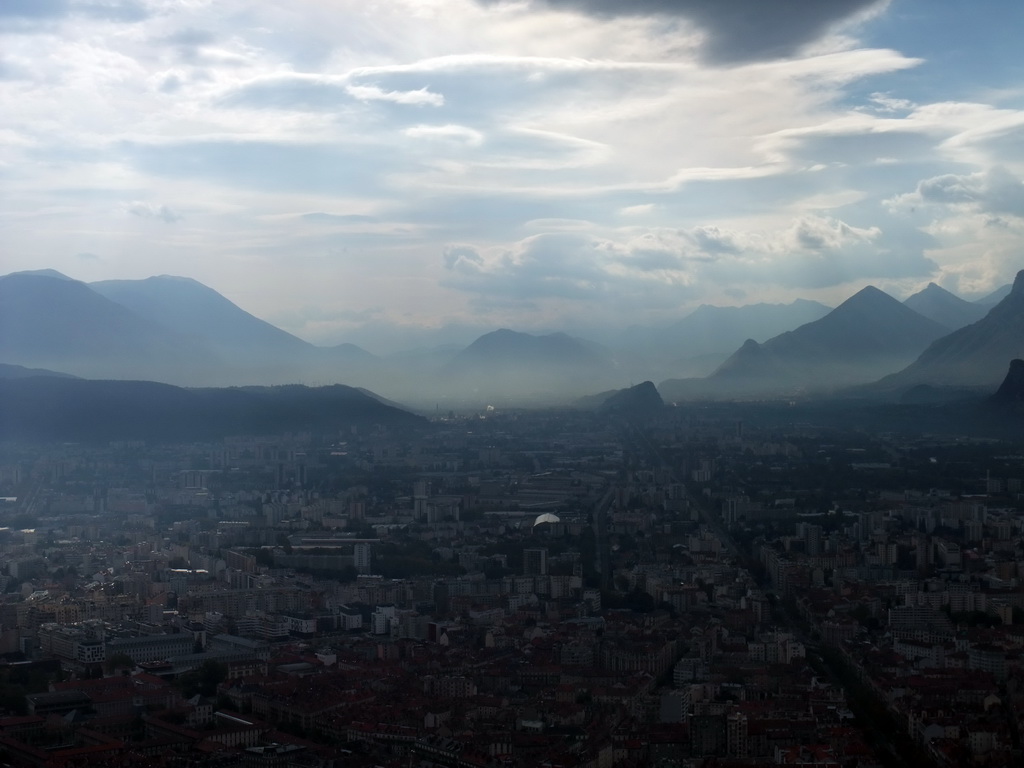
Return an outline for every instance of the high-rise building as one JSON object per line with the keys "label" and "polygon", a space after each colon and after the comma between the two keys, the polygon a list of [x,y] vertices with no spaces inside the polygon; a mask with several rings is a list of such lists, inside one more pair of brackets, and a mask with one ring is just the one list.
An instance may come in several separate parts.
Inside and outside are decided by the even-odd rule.
{"label": "high-rise building", "polygon": [[748,756],[748,722],[746,716],[739,712],[731,712],[727,718],[727,751],[728,755],[742,758]]}
{"label": "high-rise building", "polygon": [[547,559],[547,548],[532,548],[523,550],[523,574],[527,576],[544,576],[548,574]]}
{"label": "high-rise building", "polygon": [[822,526],[813,524],[805,524],[804,531],[806,550],[808,554],[815,557],[822,554],[822,537],[823,531]]}
{"label": "high-rise building", "polygon": [[372,545],[368,543],[355,543],[353,552],[354,560],[354,565],[358,573],[363,574],[371,574]]}

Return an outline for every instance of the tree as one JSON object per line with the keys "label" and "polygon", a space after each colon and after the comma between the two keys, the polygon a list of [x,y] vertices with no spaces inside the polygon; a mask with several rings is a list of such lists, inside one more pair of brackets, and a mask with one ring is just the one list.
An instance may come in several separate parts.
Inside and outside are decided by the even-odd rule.
{"label": "tree", "polygon": [[274,563],[273,554],[271,550],[266,548],[261,548],[257,550],[256,549],[255,558],[257,564],[268,567],[273,567]]}
{"label": "tree", "polygon": [[211,697],[215,695],[219,684],[227,678],[228,670],[225,664],[212,660],[206,660],[197,668],[189,671],[178,678],[178,685],[186,699],[199,694],[205,697]]}
{"label": "tree", "polygon": [[104,664],[104,669],[108,675],[112,675],[119,669],[134,669],[135,663],[131,657],[123,653],[114,653],[108,658]]}

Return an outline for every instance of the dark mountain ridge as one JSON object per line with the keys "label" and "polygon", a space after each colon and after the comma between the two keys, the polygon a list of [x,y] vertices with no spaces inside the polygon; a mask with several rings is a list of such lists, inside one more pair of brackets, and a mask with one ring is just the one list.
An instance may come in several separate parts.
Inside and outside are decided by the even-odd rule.
{"label": "dark mountain ridge", "polygon": [[1011,404],[1017,406],[1024,404],[1024,359],[1014,359],[1010,363],[1006,376],[997,391],[991,398],[991,402],[997,404]]}
{"label": "dark mountain ridge", "polygon": [[0,379],[0,431],[6,438],[37,441],[72,440],[91,442],[118,439],[174,440],[205,439],[236,435],[309,431],[320,434],[378,424],[394,428],[425,426],[425,419],[387,405],[355,389],[340,385],[315,388],[300,386],[188,389],[155,382],[69,379],[38,377],[30,379]]}
{"label": "dark mountain ridge", "polygon": [[612,394],[599,406],[599,410],[603,412],[631,417],[646,417],[656,415],[664,409],[665,404],[655,385],[650,381],[645,381],[632,387],[620,390]]}

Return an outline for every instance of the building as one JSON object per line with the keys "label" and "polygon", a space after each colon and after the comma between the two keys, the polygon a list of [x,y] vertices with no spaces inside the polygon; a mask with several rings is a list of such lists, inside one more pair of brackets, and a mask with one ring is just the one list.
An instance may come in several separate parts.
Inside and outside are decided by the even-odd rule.
{"label": "building", "polygon": [[548,572],[547,558],[548,550],[545,548],[532,548],[523,550],[523,574],[527,576],[546,576]]}
{"label": "building", "polygon": [[369,574],[373,571],[371,570],[372,552],[372,545],[368,543],[356,543],[353,548],[353,558],[354,566],[359,574]]}
{"label": "building", "polygon": [[144,662],[159,661],[191,653],[194,648],[195,642],[191,633],[181,633],[170,635],[164,634],[114,638],[107,641],[105,650],[107,659],[119,654],[127,656],[136,664]]}

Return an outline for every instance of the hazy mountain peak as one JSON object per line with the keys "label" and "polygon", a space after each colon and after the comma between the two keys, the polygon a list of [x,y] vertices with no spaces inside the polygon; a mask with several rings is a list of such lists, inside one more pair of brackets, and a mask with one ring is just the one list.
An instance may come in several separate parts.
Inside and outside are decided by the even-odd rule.
{"label": "hazy mountain peak", "polygon": [[665,382],[661,389],[672,400],[697,393],[705,396],[758,395],[830,389],[867,382],[887,372],[898,370],[912,360],[932,341],[949,329],[921,315],[874,286],[866,286],[825,316],[759,344],[750,338],[702,384]]}
{"label": "hazy mountain peak", "polygon": [[903,303],[907,307],[951,330],[955,330],[980,320],[986,312],[987,308],[964,300],[933,282],[930,282],[927,287],[907,298]]}
{"label": "hazy mountain peak", "polygon": [[962,386],[983,387],[996,386],[1001,379],[1010,360],[1024,357],[1024,269],[1017,274],[1013,284],[1006,296],[979,320],[935,341],[911,365],[877,383],[880,390],[926,384],[937,386]]}
{"label": "hazy mountain peak", "polygon": [[166,377],[179,375],[189,366],[208,366],[212,361],[204,352],[182,338],[124,306],[101,295],[82,282],[61,276],[54,277],[47,270],[30,274],[13,274],[0,279],[0,354],[6,361],[24,366],[64,371],[78,375],[112,378]]}
{"label": "hazy mountain peak", "polygon": [[840,321],[846,322],[846,318],[852,315],[871,315],[876,312],[891,312],[896,311],[894,307],[904,308],[895,298],[874,286],[867,285],[842,303],[818,322],[830,324]]}
{"label": "hazy mountain peak", "polygon": [[140,280],[110,280],[91,283],[89,287],[111,300],[163,326],[185,335],[206,338],[224,353],[238,354],[244,349],[255,348],[280,352],[311,349],[312,345],[250,314],[213,289],[191,278],[168,275],[159,275]]}
{"label": "hazy mountain peak", "polygon": [[4,379],[25,378],[39,376],[48,376],[62,378],[79,378],[69,374],[45,369],[35,368],[31,368],[19,365],[4,363],[0,363],[0,379]]}
{"label": "hazy mountain peak", "polygon": [[166,274],[162,274],[160,275],[152,276],[147,280],[160,280],[175,281],[200,285],[203,284],[191,277]]}
{"label": "hazy mountain peak", "polygon": [[504,397],[524,394],[578,392],[581,386],[607,382],[618,377],[615,364],[606,350],[595,344],[563,333],[535,335],[503,328],[482,335],[455,356],[445,368],[448,390],[452,392],[468,392],[491,393],[495,396]]}
{"label": "hazy mountain peak", "polygon": [[1014,295],[1019,296],[1024,295],[1024,270],[1020,270],[1016,275],[1009,295]]}
{"label": "hazy mountain peak", "polygon": [[11,273],[11,275],[29,275],[54,278],[74,282],[78,282],[73,279],[54,269],[46,268],[47,269],[31,270],[27,270]]}
{"label": "hazy mountain peak", "polygon": [[848,299],[845,303],[853,302],[894,300],[891,296],[880,289],[872,285],[867,285]]}

